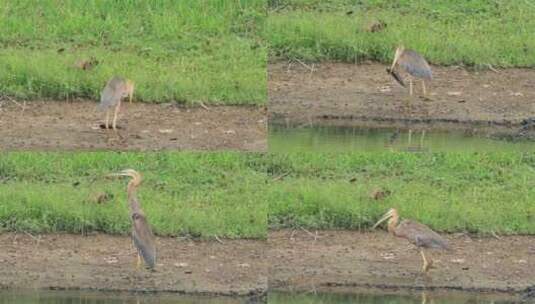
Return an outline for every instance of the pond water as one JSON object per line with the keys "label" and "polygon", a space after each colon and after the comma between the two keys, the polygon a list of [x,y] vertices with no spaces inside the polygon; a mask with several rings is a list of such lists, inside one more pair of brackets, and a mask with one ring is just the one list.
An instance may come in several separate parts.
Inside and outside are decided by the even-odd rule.
{"label": "pond water", "polygon": [[513,296],[493,295],[481,293],[463,293],[455,292],[436,294],[417,292],[410,294],[377,294],[331,293],[301,294],[270,292],[268,299],[268,304],[347,304],[351,303],[368,304],[501,304],[524,303],[534,303]]}
{"label": "pond water", "polygon": [[145,293],[141,294],[127,293],[103,292],[85,292],[63,291],[47,291],[43,292],[31,291],[23,291],[9,292],[5,291],[0,293],[0,304],[69,304],[73,303],[84,304],[135,304],[140,303],[179,304],[195,304],[199,303],[214,304],[232,304],[255,303],[246,298],[232,297],[185,296],[181,295],[164,293],[150,294]]}
{"label": "pond water", "polygon": [[269,152],[303,152],[307,151],[326,152],[340,152],[357,151],[370,152],[393,151],[428,152],[530,152],[535,151],[535,141],[509,141],[496,139],[480,134],[474,134],[457,130],[453,131],[429,131],[402,129],[337,127],[330,126],[324,127],[309,127],[289,128],[276,125],[269,125]]}
{"label": "pond water", "polygon": [[[390,293],[385,294],[373,293],[363,294],[349,293],[301,293],[269,292],[268,303],[273,304],[347,304],[351,303],[372,304],[489,304],[535,303],[535,299],[531,300],[523,299],[519,296],[503,295],[495,295],[483,293],[444,292],[440,293],[415,292],[411,294]],[[152,303],[169,304],[173,303],[180,304],[196,304],[200,303],[213,304],[243,304],[266,303],[259,300],[255,300],[242,297],[225,297],[191,296],[163,293],[148,293],[138,294],[130,293],[70,291],[20,291],[12,292],[2,291],[0,295],[0,304],[69,304],[73,303],[84,304],[125,304]]]}

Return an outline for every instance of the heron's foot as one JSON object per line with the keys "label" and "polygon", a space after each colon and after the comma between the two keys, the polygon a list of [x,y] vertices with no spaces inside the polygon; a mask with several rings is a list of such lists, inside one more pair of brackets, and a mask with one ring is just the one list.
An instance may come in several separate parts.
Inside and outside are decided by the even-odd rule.
{"label": "heron's foot", "polygon": [[427,274],[430,269],[434,268],[433,266],[433,262],[431,261],[426,261],[423,266],[422,268],[422,272],[425,274]]}
{"label": "heron's foot", "polygon": [[119,130],[123,128],[119,125],[118,125],[114,128],[111,126],[107,126],[104,124],[100,124],[100,128],[102,129],[109,130],[113,129],[115,130]]}
{"label": "heron's foot", "polygon": [[420,95],[421,100],[428,102],[431,102],[435,100],[426,95],[422,95],[421,97]]}

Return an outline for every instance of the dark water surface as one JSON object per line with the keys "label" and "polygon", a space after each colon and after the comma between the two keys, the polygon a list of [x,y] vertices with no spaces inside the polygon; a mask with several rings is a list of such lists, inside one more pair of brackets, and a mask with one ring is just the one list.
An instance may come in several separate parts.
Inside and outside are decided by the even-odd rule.
{"label": "dark water surface", "polygon": [[347,304],[351,303],[368,304],[501,304],[524,303],[535,303],[522,299],[521,297],[492,295],[483,293],[445,293],[435,294],[418,292],[403,295],[397,294],[364,294],[322,293],[311,294],[313,293],[302,294],[271,292],[269,295],[269,304]]}
{"label": "dark water surface", "polygon": [[135,304],[139,303],[182,304],[195,304],[199,303],[216,304],[232,304],[251,303],[248,298],[226,297],[190,296],[163,293],[153,294],[113,293],[115,292],[85,292],[63,291],[47,291],[43,292],[39,291],[0,291],[0,304],[61,304],[69,304],[73,303],[84,304]]}
{"label": "dark water surface", "polygon": [[341,152],[356,151],[371,152],[394,151],[429,152],[529,152],[535,151],[535,141],[509,141],[499,139],[482,134],[476,134],[457,130],[445,131],[428,131],[402,129],[374,128],[334,127],[330,126],[314,127],[286,127],[270,124],[268,142],[270,152],[303,152],[307,151],[328,152]]}

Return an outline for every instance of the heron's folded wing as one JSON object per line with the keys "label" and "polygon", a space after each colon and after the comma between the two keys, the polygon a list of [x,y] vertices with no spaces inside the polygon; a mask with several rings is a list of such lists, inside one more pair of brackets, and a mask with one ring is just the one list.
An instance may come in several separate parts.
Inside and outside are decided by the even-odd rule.
{"label": "heron's folded wing", "polygon": [[402,56],[399,60],[398,63],[403,69],[413,76],[428,80],[432,80],[432,72],[430,67],[425,58],[416,52],[407,50]]}
{"label": "heron's folded wing", "polygon": [[144,217],[142,217],[133,222],[133,235],[132,235],[134,243],[140,254],[143,258],[146,263],[149,267],[154,268],[156,261],[156,249],[154,241],[154,237],[151,229],[148,223]]}
{"label": "heron's folded wing", "polygon": [[412,243],[420,247],[442,249],[446,249],[449,247],[447,241],[438,234],[426,226],[417,222],[408,220],[404,220],[398,227],[398,229],[401,229],[406,238]]}
{"label": "heron's folded wing", "polygon": [[122,96],[122,91],[119,86],[115,85],[115,83],[109,82],[108,83],[101,93],[101,97],[99,107],[99,109],[104,110],[108,108],[108,107],[115,106]]}

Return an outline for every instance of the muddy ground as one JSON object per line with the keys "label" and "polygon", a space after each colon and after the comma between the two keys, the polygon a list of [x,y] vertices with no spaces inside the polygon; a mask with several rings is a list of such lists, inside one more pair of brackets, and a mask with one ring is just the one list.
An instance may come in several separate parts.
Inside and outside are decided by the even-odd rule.
{"label": "muddy ground", "polygon": [[269,272],[270,288],[283,290],[306,291],[331,291],[336,288],[355,290],[360,288],[401,289],[417,290],[421,289],[442,290],[458,290],[509,293],[524,296],[535,287],[535,236],[513,236],[494,238],[477,238],[464,234],[446,235],[453,249],[451,252],[429,251],[435,266],[426,277],[420,273],[422,260],[418,251],[405,240],[396,238],[384,232],[363,233],[351,231],[325,231],[313,232],[283,230],[271,232],[268,239],[270,268]]}
{"label": "muddy ground", "polygon": [[266,241],[243,240],[201,241],[196,241],[172,238],[157,238],[158,258],[156,272],[145,270],[137,271],[135,266],[136,255],[129,237],[113,236],[98,234],[87,236],[64,234],[37,235],[5,233],[0,235],[0,288],[17,289],[21,288],[56,289],[86,289],[106,291],[154,291],[222,295],[256,295],[266,291],[267,285],[267,260],[265,256]]}
{"label": "muddy ground", "polygon": [[[492,126],[498,128],[502,133],[504,127],[518,129],[523,119],[535,117],[535,69],[512,69],[493,71],[469,71],[460,67],[433,67],[434,79],[428,86],[428,99],[421,96],[421,83],[417,81],[414,98],[410,99],[407,89],[402,87],[385,71],[386,65],[374,63],[361,64],[325,63],[304,66],[299,63],[278,62],[269,65],[269,109],[270,123],[297,125],[331,125],[361,127],[402,127],[409,123],[424,123],[436,129],[450,129],[453,125],[463,129]],[[410,108],[406,105],[410,100]]]}
{"label": "muddy ground", "polygon": [[1,100],[0,105],[0,150],[158,150],[226,150],[265,151],[267,146],[266,134],[267,130],[266,111],[264,107],[234,106],[212,106],[207,109],[201,108],[187,108],[173,104],[149,104],[124,102],[117,123],[120,129],[116,132],[101,128],[106,114],[98,111],[96,102],[79,100],[70,102],[40,101],[27,102],[23,112],[21,103],[17,104],[9,100]]}

